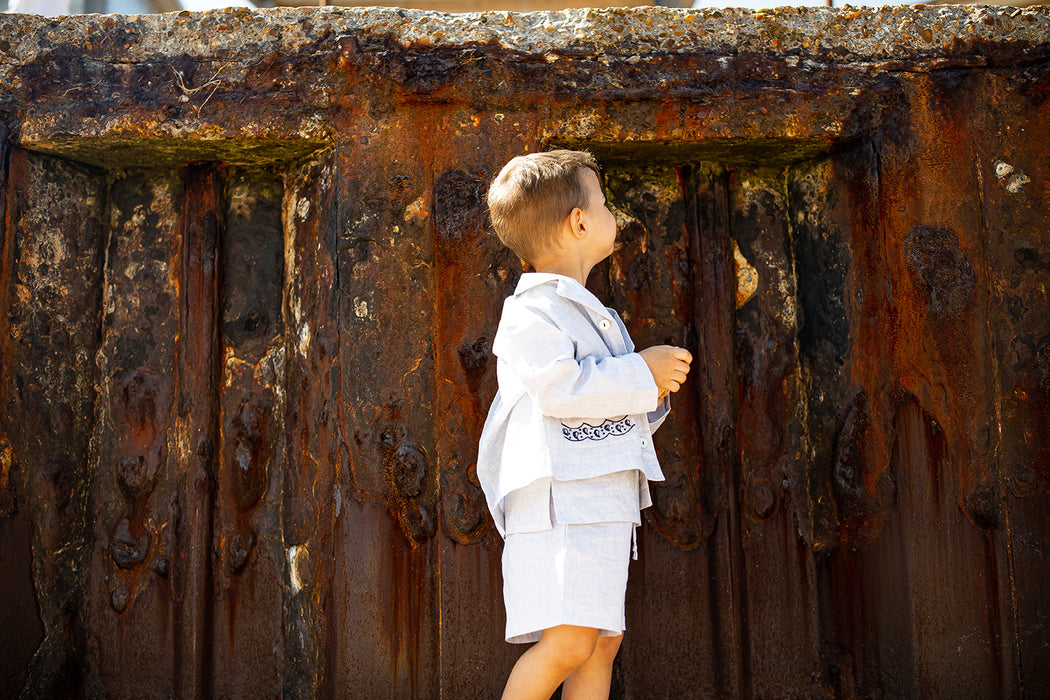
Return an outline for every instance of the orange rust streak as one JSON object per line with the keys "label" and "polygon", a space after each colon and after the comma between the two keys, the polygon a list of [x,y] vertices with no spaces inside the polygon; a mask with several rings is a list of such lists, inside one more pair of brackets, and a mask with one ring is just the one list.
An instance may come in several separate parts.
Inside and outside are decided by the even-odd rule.
{"label": "orange rust streak", "polygon": [[178,693],[202,696],[210,694],[212,584],[211,579],[212,517],[215,451],[218,444],[218,389],[220,384],[219,289],[221,282],[221,225],[217,205],[220,171],[212,164],[188,167],[183,223],[183,248],[180,294],[180,332],[176,347],[179,376],[179,413],[186,421],[183,427],[188,452],[184,454],[186,472],[183,478],[184,526],[180,536],[184,543],[181,602],[176,635],[177,674],[176,687]]}

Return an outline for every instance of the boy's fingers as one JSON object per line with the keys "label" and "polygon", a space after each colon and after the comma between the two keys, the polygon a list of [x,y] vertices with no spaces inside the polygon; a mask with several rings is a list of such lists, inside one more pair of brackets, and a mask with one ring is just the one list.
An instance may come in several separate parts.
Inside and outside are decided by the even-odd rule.
{"label": "boy's fingers", "polygon": [[689,364],[692,360],[692,356],[690,352],[686,349],[681,347],[675,347],[673,350],[673,356],[677,359],[681,360]]}

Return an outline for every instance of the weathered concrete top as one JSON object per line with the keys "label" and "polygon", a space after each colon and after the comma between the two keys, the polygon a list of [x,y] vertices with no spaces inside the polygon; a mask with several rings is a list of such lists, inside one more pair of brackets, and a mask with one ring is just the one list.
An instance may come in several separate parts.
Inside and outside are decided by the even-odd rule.
{"label": "weathered concrete top", "polygon": [[[664,138],[686,144],[784,138],[796,144],[839,141],[874,121],[868,112],[892,98],[879,94],[896,73],[964,67],[1024,69],[1050,57],[1050,8],[942,7],[913,6],[875,9],[783,8],[768,11],[647,8],[518,13],[445,14],[387,8],[315,8],[220,11],[139,16],[78,16],[55,19],[21,15],[0,15],[0,106],[20,145],[98,164],[219,159],[231,162],[286,162],[334,141],[360,118],[385,119],[402,103],[471,104],[483,99],[488,109],[511,112],[574,108],[556,120],[565,126],[545,136],[548,141],[629,142]],[[649,129],[655,114],[617,116],[613,132],[604,109],[629,110],[670,100],[690,105],[695,113],[657,134]]]}
{"label": "weathered concrete top", "polygon": [[915,5],[874,8],[783,7],[759,12],[744,9],[698,10],[656,7],[523,13],[499,12],[451,14],[392,8],[285,8],[250,11],[236,8],[200,13],[185,12],[142,16],[85,15],[55,19],[24,15],[0,16],[0,64],[16,66],[65,55],[71,50],[97,59],[134,63],[179,56],[209,59],[254,60],[262,53],[324,53],[338,47],[341,40],[353,36],[362,47],[395,44],[408,48],[461,47],[492,42],[506,50],[528,54],[619,57],[657,53],[775,53],[805,57],[833,57],[841,61],[881,61],[979,54],[982,44],[1015,46],[1023,53],[1050,39],[1050,7],[936,6]]}

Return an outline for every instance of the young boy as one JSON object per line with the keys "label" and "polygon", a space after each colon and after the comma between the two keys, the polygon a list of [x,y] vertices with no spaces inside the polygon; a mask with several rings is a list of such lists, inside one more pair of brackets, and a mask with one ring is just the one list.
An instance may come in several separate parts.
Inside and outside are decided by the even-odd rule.
{"label": "young boy", "polygon": [[497,527],[504,537],[503,568],[508,643],[538,642],[520,657],[507,680],[503,699],[549,698],[564,681],[563,699],[608,698],[613,662],[625,630],[624,598],[635,527],[640,524],[640,510],[651,505],[647,480],[663,480],[651,436],[669,411],[668,394],[677,391],[685,380],[693,357],[685,348],[654,346],[637,353],[619,316],[599,302],[584,286],[592,267],[612,254],[616,233],[615,218],[606,206],[595,161],[589,153],[561,150],[512,158],[490,185],[488,200],[493,226],[500,239],[536,271],[523,274],[515,292],[505,302],[494,344],[499,390],[493,402],[480,441],[477,473]]}

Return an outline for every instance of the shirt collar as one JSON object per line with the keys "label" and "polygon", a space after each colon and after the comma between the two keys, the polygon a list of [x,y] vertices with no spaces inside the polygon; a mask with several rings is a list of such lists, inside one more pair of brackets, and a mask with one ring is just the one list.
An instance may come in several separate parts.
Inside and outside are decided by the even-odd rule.
{"label": "shirt collar", "polygon": [[528,290],[541,285],[554,282],[557,286],[556,290],[559,295],[593,310],[607,317],[610,315],[608,310],[597,297],[576,280],[570,277],[552,273],[533,273],[522,273],[515,291],[516,296]]}

